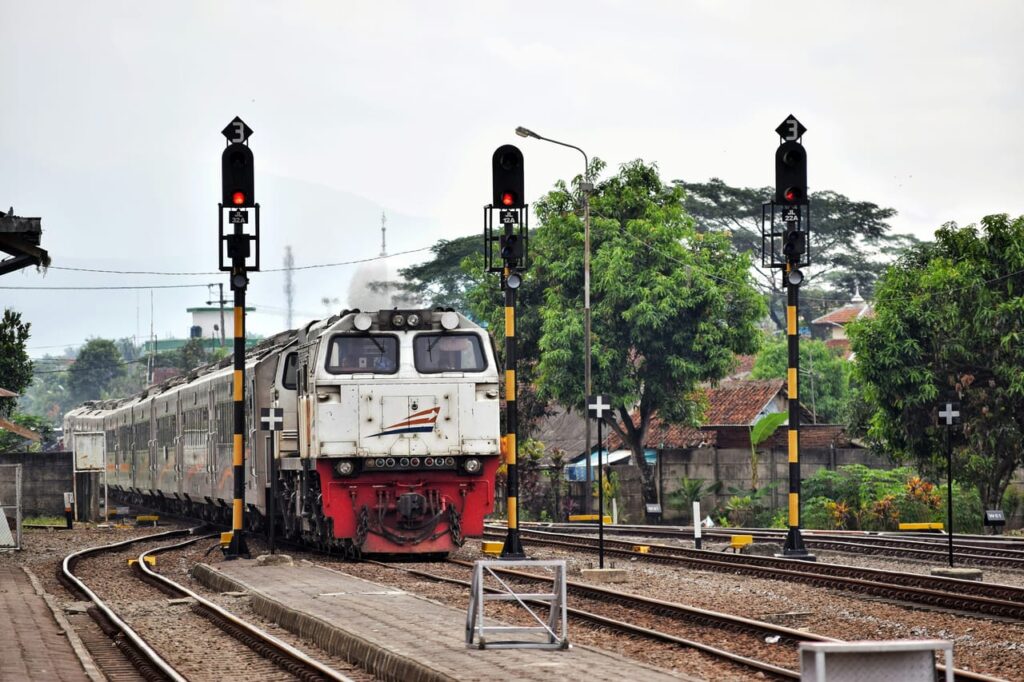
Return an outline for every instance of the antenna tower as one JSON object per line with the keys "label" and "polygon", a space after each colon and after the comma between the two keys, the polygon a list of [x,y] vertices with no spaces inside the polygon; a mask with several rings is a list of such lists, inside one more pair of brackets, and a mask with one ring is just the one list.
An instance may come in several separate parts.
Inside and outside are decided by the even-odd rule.
{"label": "antenna tower", "polygon": [[293,313],[294,293],[293,276],[294,260],[291,246],[286,244],[284,259],[285,277],[284,292],[286,300],[286,329],[293,329]]}

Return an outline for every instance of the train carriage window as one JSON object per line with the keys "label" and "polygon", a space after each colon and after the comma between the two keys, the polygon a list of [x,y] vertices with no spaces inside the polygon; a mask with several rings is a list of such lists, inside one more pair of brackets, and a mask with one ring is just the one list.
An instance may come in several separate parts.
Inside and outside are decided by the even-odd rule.
{"label": "train carriage window", "polygon": [[487,364],[479,336],[474,334],[447,333],[443,334],[426,333],[417,335],[413,340],[415,368],[421,373],[460,372],[479,372],[486,369]]}
{"label": "train carriage window", "polygon": [[326,367],[327,371],[334,374],[370,373],[381,374],[395,374],[398,369],[398,337],[391,335],[337,335],[332,338],[328,349]]}
{"label": "train carriage window", "polygon": [[282,384],[285,389],[290,390],[297,390],[298,353],[292,352],[286,355],[284,363],[285,364],[282,376]]}

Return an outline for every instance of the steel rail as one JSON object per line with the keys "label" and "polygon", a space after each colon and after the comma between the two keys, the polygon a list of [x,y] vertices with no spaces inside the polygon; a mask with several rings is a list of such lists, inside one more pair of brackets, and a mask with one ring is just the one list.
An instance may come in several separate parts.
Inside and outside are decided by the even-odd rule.
{"label": "steel rail", "polygon": [[[203,613],[233,636],[243,640],[248,646],[292,673],[310,679],[324,679],[339,682],[353,682],[352,679],[320,662],[285,642],[241,619],[213,602],[171,579],[150,569],[146,562],[146,557],[178,549],[204,538],[196,538],[174,545],[168,545],[149,550],[140,554],[136,565],[146,578],[155,582],[170,590],[193,599]],[[241,637],[233,629],[245,634]],[[244,641],[251,637],[255,642]]]}
{"label": "steel rail", "polygon": [[[857,568],[836,564],[814,563],[737,554],[726,557],[720,553],[648,544],[650,553],[638,553],[632,550],[633,543],[606,541],[605,551],[627,558],[660,563],[677,563],[690,564],[709,570],[751,574],[772,579],[783,579],[846,590],[855,590],[888,598],[957,610],[968,610],[1024,620],[1024,601],[1016,601],[982,594],[987,590],[1011,590],[1015,595],[1021,592],[1020,588],[962,580]],[[559,536],[574,541],[558,540],[559,535],[523,529],[536,540],[555,546],[596,551],[596,541],[576,536]],[[918,586],[921,581],[959,591],[955,592]]]}
{"label": "steel rail", "polygon": [[[604,616],[573,607],[566,607],[567,612],[573,617],[639,637],[656,640],[696,650],[709,655],[729,661],[735,664],[788,679],[800,679],[800,673],[776,665],[737,654],[702,643]],[[377,562],[366,562],[376,564],[434,581],[471,588],[470,582],[409,568]],[[547,580],[546,578],[510,570],[494,569],[498,572],[528,577],[535,580]],[[585,586],[568,580],[565,585],[571,590]],[[448,562],[464,566],[468,564],[455,559]],[[493,588],[484,588],[490,592],[498,592]],[[839,641],[824,638],[820,641]],[[525,600],[530,603],[542,603]],[[679,605],[681,609],[689,608]],[[765,626],[772,627],[770,623]]]}
{"label": "steel rail", "polygon": [[[922,536],[914,537],[865,534],[858,532],[839,534],[832,532],[804,531],[803,536],[806,545],[825,550],[856,553],[866,552],[877,555],[927,559],[934,557],[945,561],[948,555],[945,544],[948,538],[944,534],[933,539]],[[958,536],[953,545],[957,551],[956,558],[964,563],[1024,569],[1024,549],[1014,549],[1005,545],[1014,543],[997,543],[973,540],[961,541]],[[639,525],[606,526],[605,532],[609,534],[677,538],[684,541],[692,539],[692,529],[684,527],[645,526]],[[702,538],[727,539],[733,535],[742,534],[764,539],[783,540],[787,535],[782,531],[738,528],[734,529],[702,529]],[[522,526],[568,533],[594,533],[597,525],[590,523],[568,524],[543,524],[524,522]],[[941,549],[931,549],[941,542]],[[985,550],[984,554],[973,553]]]}
{"label": "steel rail", "polygon": [[[173,537],[185,534],[191,534],[194,529],[176,530],[144,536],[103,546],[90,548],[67,555],[62,562],[59,576],[64,583],[91,601],[107,621],[128,640],[127,644],[135,654],[134,658],[142,674],[149,679],[169,680],[173,682],[187,682],[186,678],[150,647],[141,636],[137,633],[112,610],[82,581],[72,572],[78,560],[88,555],[101,553],[140,542]],[[115,644],[119,643],[115,635]]]}
{"label": "steel rail", "polygon": [[[702,618],[709,616],[727,623],[734,623],[737,629],[747,629],[756,634],[768,633],[779,636],[785,641],[795,641],[840,642],[845,641],[803,630],[798,630],[735,615],[712,611],[637,595],[572,581],[566,581],[567,587],[572,587],[583,593],[596,593],[607,599],[621,603],[628,602],[653,605],[662,615],[668,611],[672,614],[691,612],[698,614]],[[954,679],[978,682],[1001,682],[1001,678],[954,668]],[[495,568],[494,571],[526,578],[551,582],[549,577],[519,571]],[[449,559],[449,562],[472,567],[470,562]],[[938,671],[945,672],[945,666],[937,663]]]}

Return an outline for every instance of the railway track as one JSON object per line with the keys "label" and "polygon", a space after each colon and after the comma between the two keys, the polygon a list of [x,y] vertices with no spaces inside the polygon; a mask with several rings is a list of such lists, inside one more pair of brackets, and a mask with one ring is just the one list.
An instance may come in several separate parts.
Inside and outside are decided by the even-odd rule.
{"label": "railway track", "polygon": [[[836,534],[817,532],[804,532],[802,536],[805,544],[809,549],[884,556],[945,563],[948,558],[947,535],[915,537],[852,533]],[[1024,548],[1014,547],[1017,543],[968,538],[962,540],[955,537],[954,544],[955,561],[962,565],[997,567],[1024,570]],[[605,535],[621,535],[655,537],[692,541],[692,529],[678,527],[605,525]],[[751,535],[755,540],[784,542],[786,535],[783,531],[738,528],[726,530],[716,529],[703,529],[702,538],[728,541],[732,535],[740,534]],[[523,524],[524,529],[531,527],[569,533],[597,533],[597,524]]]}
{"label": "railway track", "polygon": [[[883,598],[964,612],[1024,620],[1024,589],[1012,586],[832,564],[738,554],[726,555],[715,552],[647,543],[649,553],[637,553],[633,548],[637,543],[605,539],[605,555],[638,560],[687,566],[704,570],[745,574],[867,594]],[[521,529],[522,535],[530,537],[532,542],[563,549],[597,551],[598,539],[549,532]],[[487,530],[484,535],[499,538],[505,533]]]}
{"label": "railway track", "polygon": [[[171,531],[74,552],[63,559],[58,578],[74,593],[92,602],[89,612],[147,680],[188,680],[219,679],[241,676],[255,676],[262,680],[328,680],[350,682],[349,678],[252,625],[236,617],[209,600],[151,569],[146,563],[158,554],[181,548],[208,537],[196,535],[194,529]],[[191,536],[183,541],[151,548],[134,557],[132,545],[176,540],[183,536]],[[137,558],[132,572],[127,569],[127,558]],[[175,597],[174,603],[168,602],[167,595]]]}
{"label": "railway track", "polygon": [[[642,596],[568,580],[565,587],[575,605],[566,609],[571,618],[620,634],[693,650],[773,679],[800,679],[799,671],[787,666],[798,665],[798,647],[800,642],[836,642],[840,640],[771,623]],[[398,565],[381,563],[377,565],[433,581],[469,589],[471,583],[467,580]],[[550,583],[551,577],[518,570],[491,568],[511,581],[541,582]],[[975,682],[993,682],[1000,679],[969,671],[954,669],[954,679]],[[449,559],[447,565],[460,567],[468,571],[474,566],[472,562]],[[624,621],[621,613],[624,609],[632,621],[641,613],[645,622]],[[693,633],[689,638],[669,631],[682,627]],[[693,637],[716,642],[699,641]]]}

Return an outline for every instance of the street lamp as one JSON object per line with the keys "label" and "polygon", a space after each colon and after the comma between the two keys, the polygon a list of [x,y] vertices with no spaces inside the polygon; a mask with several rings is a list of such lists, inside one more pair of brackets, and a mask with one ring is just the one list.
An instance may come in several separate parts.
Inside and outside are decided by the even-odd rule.
{"label": "street lamp", "polygon": [[[581,148],[567,143],[544,137],[520,125],[515,131],[518,136],[526,138],[534,138],[577,150],[584,156],[585,170],[580,186],[583,197],[585,237],[584,270],[584,315],[585,391],[584,402],[592,394],[591,373],[591,318],[590,295],[590,220],[589,195],[593,190],[593,184],[589,179],[589,158]],[[585,497],[585,513],[591,512],[591,497],[588,492],[593,478],[591,460],[590,419],[585,417],[586,474],[588,493]]]}

